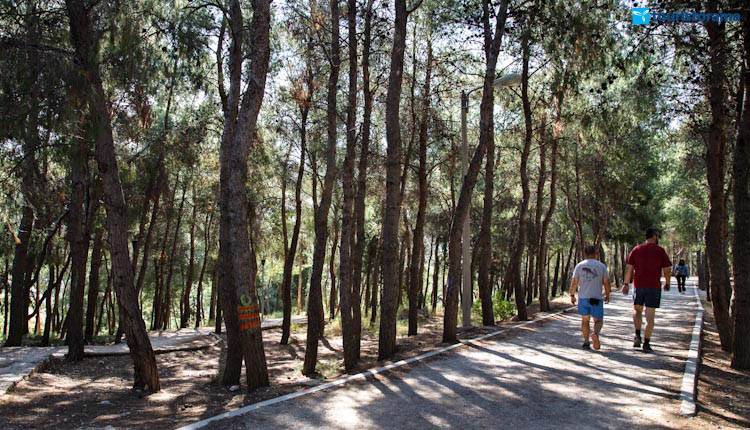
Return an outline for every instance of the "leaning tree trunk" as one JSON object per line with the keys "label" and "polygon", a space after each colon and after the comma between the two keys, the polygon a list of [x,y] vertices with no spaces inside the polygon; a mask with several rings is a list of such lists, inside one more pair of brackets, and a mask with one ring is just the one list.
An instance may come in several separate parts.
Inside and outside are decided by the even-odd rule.
{"label": "leaning tree trunk", "polygon": [[337,89],[339,78],[340,63],[339,18],[339,7],[338,0],[331,0],[331,27],[330,72],[327,91],[327,140],[326,171],[321,192],[321,201],[314,214],[315,236],[312,271],[310,279],[308,295],[308,323],[303,374],[310,376],[316,373],[318,341],[323,328],[321,280],[325,257],[328,234],[328,215],[331,204],[336,171],[337,115],[336,107]]}
{"label": "leaning tree trunk", "polygon": [[301,113],[301,122],[300,159],[298,173],[295,185],[295,212],[296,216],[290,245],[285,256],[283,277],[282,280],[282,295],[283,309],[282,332],[280,343],[284,345],[288,344],[291,327],[291,291],[292,273],[294,265],[294,260],[297,250],[301,225],[302,207],[301,192],[302,184],[304,177],[304,168],[306,148],[307,120],[308,108],[304,106],[300,109]]}
{"label": "leaning tree trunk", "polygon": [[[256,140],[258,114],[263,101],[270,54],[269,36],[270,24],[270,0],[259,0],[253,3],[252,20],[246,30],[239,0],[231,0],[229,7],[232,42],[230,49],[230,87],[225,110],[225,119],[220,152],[220,207],[221,211],[220,230],[220,297],[228,334],[227,358],[223,378],[224,384],[236,384],[239,380],[241,364],[244,358],[247,387],[252,390],[269,384],[267,367],[263,345],[254,266],[251,256],[248,216],[249,209],[246,191],[248,162],[250,143]],[[246,55],[249,59],[249,67],[244,71],[249,77],[241,95],[243,64]],[[244,53],[245,31],[250,53]]]}
{"label": "leaning tree trunk", "polygon": [[81,70],[86,82],[89,101],[89,114],[92,121],[96,142],[95,155],[102,181],[107,220],[113,276],[113,283],[121,309],[127,340],[134,366],[134,387],[150,391],[159,391],[160,385],[155,358],[138,303],[134,283],[134,277],[128,249],[128,235],[127,209],[120,180],[107,101],[98,69],[95,34],[89,14],[90,10],[82,0],[67,0],[66,3],[70,24],[71,37],[76,54],[76,63]]}
{"label": "leaning tree trunk", "polygon": [[[706,22],[705,26],[709,37],[709,61],[710,67],[708,97],[711,110],[711,120],[708,133],[708,146],[706,156],[706,172],[709,189],[709,214],[705,231],[706,252],[708,257],[708,267],[710,275],[710,285],[715,319],[720,338],[722,350],[730,351],[732,343],[732,330],[727,303],[729,287],[728,268],[725,238],[722,234],[724,221],[727,215],[724,197],[726,161],[726,142],[727,138],[726,109],[725,70],[727,58],[724,23]],[[709,1],[707,5],[706,12],[717,12],[717,1]]]}
{"label": "leaning tree trunk", "polygon": [[[448,271],[448,284],[444,298],[445,308],[443,334],[443,342],[453,343],[457,341],[458,293],[461,286],[461,236],[470,207],[472,193],[483,158],[488,147],[494,140],[494,85],[496,66],[504,32],[507,14],[508,0],[502,0],[497,12],[494,36],[491,27],[490,2],[486,0],[482,2],[485,60],[486,62],[480,109],[480,130],[479,143],[476,148],[464,178],[456,207],[453,216],[449,238],[448,251],[449,266]],[[468,103],[468,99],[464,99],[461,103]],[[471,300],[467,296],[463,300]],[[462,105],[462,109],[468,108]]]}
{"label": "leaning tree trunk", "polygon": [[734,220],[733,262],[734,280],[734,293],[731,304],[733,323],[732,368],[744,370],[750,369],[750,22],[746,18],[743,23],[744,37],[744,64],[742,69],[744,86],[744,102],[742,110],[742,119],[736,142],[733,168],[734,178],[734,203],[735,207]]}

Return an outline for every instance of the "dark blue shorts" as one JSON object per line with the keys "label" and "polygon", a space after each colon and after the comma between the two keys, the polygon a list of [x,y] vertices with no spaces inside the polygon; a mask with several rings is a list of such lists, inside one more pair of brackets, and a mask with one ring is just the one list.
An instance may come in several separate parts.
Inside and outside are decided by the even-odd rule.
{"label": "dark blue shorts", "polygon": [[579,298],[578,303],[578,313],[583,316],[586,316],[590,315],[594,318],[599,319],[603,319],[604,312],[603,301],[602,299],[599,299],[597,305],[592,305],[589,298]]}
{"label": "dark blue shorts", "polygon": [[634,296],[634,305],[640,305],[652,308],[660,308],[661,288],[636,288]]}

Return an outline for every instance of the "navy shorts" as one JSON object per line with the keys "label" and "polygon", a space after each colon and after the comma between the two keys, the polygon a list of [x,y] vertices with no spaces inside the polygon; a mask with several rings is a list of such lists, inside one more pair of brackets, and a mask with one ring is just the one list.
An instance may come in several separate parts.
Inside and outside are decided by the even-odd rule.
{"label": "navy shorts", "polygon": [[634,296],[634,305],[640,305],[652,308],[660,308],[661,288],[636,288]]}

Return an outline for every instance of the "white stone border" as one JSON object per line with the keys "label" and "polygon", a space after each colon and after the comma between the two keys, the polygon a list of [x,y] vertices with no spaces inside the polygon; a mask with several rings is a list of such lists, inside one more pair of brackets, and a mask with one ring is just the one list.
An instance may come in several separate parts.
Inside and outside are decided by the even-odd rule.
{"label": "white stone border", "polygon": [[694,285],[694,290],[698,311],[697,311],[689,349],[682,382],[680,398],[681,400],[680,415],[685,416],[692,416],[696,414],[696,404],[697,374],[700,350],[702,326],[703,326],[703,316],[704,310],[700,298],[698,286]]}
{"label": "white stone border", "polygon": [[373,369],[360,373],[346,377],[337,379],[331,382],[327,383],[253,404],[200,421],[177,429],[178,430],[193,430],[201,428],[214,421],[237,416],[268,406],[287,401],[302,396],[342,385],[357,380],[366,380],[366,378],[378,374],[418,361],[458,348],[464,345],[471,345],[488,338],[493,337],[513,329],[520,328],[558,315],[574,308],[573,306],[565,309],[546,315],[538,319],[527,321],[517,325],[500,330],[468,340],[435,350],[413,357],[398,361],[379,368]]}

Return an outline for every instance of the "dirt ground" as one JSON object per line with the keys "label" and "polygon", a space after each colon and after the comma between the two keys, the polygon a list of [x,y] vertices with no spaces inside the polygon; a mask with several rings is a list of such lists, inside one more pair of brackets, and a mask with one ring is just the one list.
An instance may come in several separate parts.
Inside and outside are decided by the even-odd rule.
{"label": "dirt ground", "polygon": [[721,350],[720,342],[713,315],[713,309],[710,303],[704,300],[704,327],[701,352],[702,356],[699,374],[698,393],[697,397],[698,413],[695,419],[705,423],[704,428],[750,428],[750,371],[737,371],[730,367],[731,360],[729,354]]}
{"label": "dirt ground", "polygon": [[[54,360],[43,370],[22,381],[0,401],[0,429],[85,429],[130,428],[168,429],[184,425],[253,403],[303,389],[319,382],[304,377],[301,372],[304,355],[305,332],[303,327],[292,333],[290,345],[279,345],[280,329],[264,331],[264,344],[272,386],[249,394],[243,388],[232,391],[216,381],[223,344],[202,350],[157,355],[162,387],[159,393],[149,395],[131,390],[132,364],[129,356],[87,358],[82,362],[73,364]],[[699,389],[700,414],[694,419],[695,428],[727,426],[750,427],[750,372],[740,373],[729,369],[729,361],[717,346],[718,338],[712,329],[712,319],[708,311]],[[421,320],[419,336],[398,338],[398,360],[437,348],[442,334],[442,317],[434,316]],[[341,338],[326,337],[319,349],[319,369],[323,379],[332,379],[342,375]],[[385,363],[377,362],[377,336],[365,335],[362,340],[362,369],[378,367]],[[459,338],[468,339],[497,329],[475,328],[467,331],[459,331]],[[565,298],[558,298],[552,305],[557,309],[569,306]],[[500,326],[510,325],[511,321],[503,321]]]}
{"label": "dirt ground", "polygon": [[[160,354],[156,356],[163,390],[151,395],[132,390],[132,362],[129,356],[118,356],[87,358],[78,363],[69,363],[54,359],[43,369],[17,384],[15,388],[0,400],[0,429],[88,429],[131,428],[168,429],[184,425],[253,403],[303,389],[326,380],[333,379],[344,374],[341,337],[327,336],[318,351],[318,368],[321,374],[319,381],[307,378],[301,374],[305,351],[305,327],[294,327],[289,345],[279,345],[281,329],[264,330],[264,346],[272,386],[249,393],[243,388],[232,391],[216,381],[225,342],[203,350]],[[423,353],[438,347],[442,336],[442,317],[438,315],[420,320],[419,335],[411,337],[401,336],[397,340],[398,353],[394,361]],[[378,342],[377,335],[363,333],[360,370],[378,367],[388,363],[376,361]],[[468,330],[459,329],[459,339],[469,339],[498,329],[481,327]],[[568,306],[564,300],[557,300],[552,307],[560,308]],[[531,314],[539,308],[535,303],[529,310]],[[510,320],[498,324],[509,325]]]}

